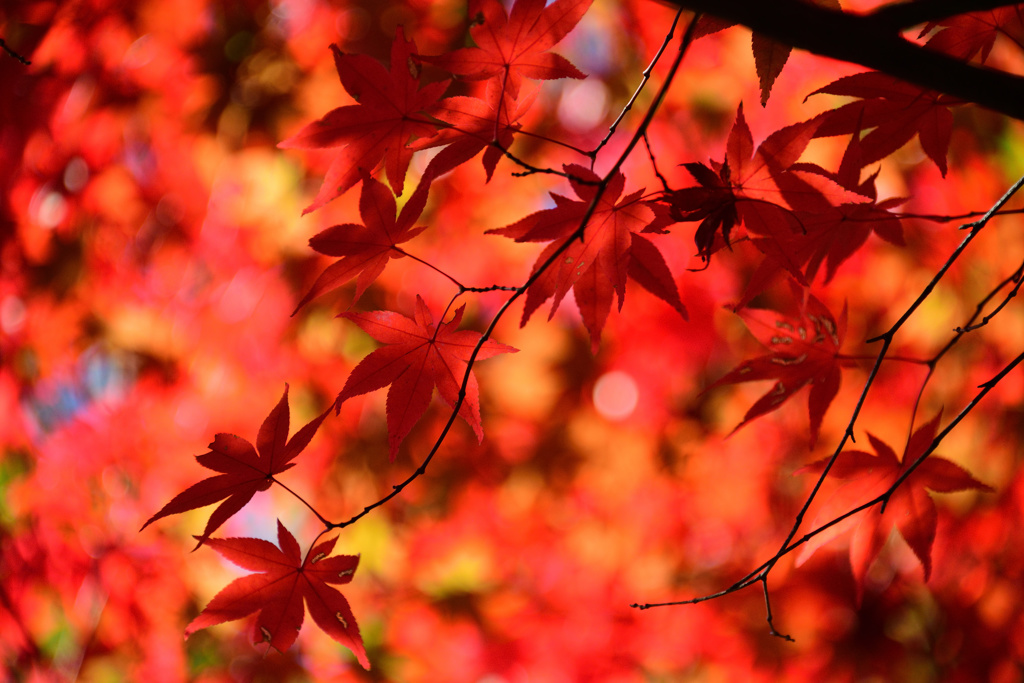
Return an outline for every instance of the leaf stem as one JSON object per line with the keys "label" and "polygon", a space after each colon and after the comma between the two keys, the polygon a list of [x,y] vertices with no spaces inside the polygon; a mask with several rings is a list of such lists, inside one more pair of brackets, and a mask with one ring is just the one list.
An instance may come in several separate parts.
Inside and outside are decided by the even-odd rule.
{"label": "leaf stem", "polygon": [[300,495],[279,480],[272,476],[269,478],[284,489],[308,508],[318,519],[322,523],[329,526],[329,521],[325,518],[308,502]]}
{"label": "leaf stem", "polygon": [[450,281],[461,291],[468,289],[457,279],[431,263],[396,246],[393,246],[392,249],[406,257],[423,265],[444,277]]}

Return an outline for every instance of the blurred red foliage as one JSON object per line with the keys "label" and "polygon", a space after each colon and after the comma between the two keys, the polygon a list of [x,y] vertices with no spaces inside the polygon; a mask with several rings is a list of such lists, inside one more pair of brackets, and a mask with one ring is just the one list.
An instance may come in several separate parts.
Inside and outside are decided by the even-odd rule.
{"label": "blurred red foliage", "polygon": [[[1023,374],[1015,364],[1024,346],[1024,317],[1016,294],[1024,267],[1019,197],[982,229],[966,230],[1024,171],[1024,124],[955,99],[777,44],[721,21],[691,43],[678,73],[669,67],[692,15],[685,12],[643,92],[629,100],[674,21],[675,9],[649,0],[515,0],[278,1],[26,0],[1,7],[0,124],[0,639],[0,676],[15,681],[71,680],[596,681],[705,680],[1019,680],[1024,667]],[[254,650],[261,622],[212,626],[241,612],[197,617],[223,587],[257,583],[204,547],[188,553],[211,512],[194,506],[241,494],[208,543],[234,550],[280,544],[296,582],[320,551],[360,557],[358,575],[344,587],[371,668],[317,627],[269,638],[285,652]],[[685,600],[722,591],[838,513],[836,487],[897,452],[918,453],[966,407],[971,410],[881,514],[877,505],[850,519],[871,541],[830,530],[803,557],[778,556],[765,580],[775,628],[797,642],[773,638],[757,586],[697,605],[635,610],[629,604]],[[369,326],[414,312],[432,347],[458,336],[460,354],[429,356],[442,399],[397,420],[392,392],[347,390],[337,416],[328,411],[360,363],[382,358]],[[1011,73],[1024,73],[1020,5],[923,23],[904,34],[917,43]],[[145,520],[210,474],[193,457],[215,438],[257,434],[257,456],[300,441],[305,448],[257,474],[273,478],[179,505],[139,534]],[[358,112],[359,127],[324,138],[306,127],[340,118]],[[832,474],[806,510],[817,464],[842,450]],[[595,203],[614,230],[578,233],[591,201]],[[549,282],[541,266],[564,245],[574,260]],[[291,438],[279,402],[282,383],[291,383],[290,420],[308,428]],[[465,362],[478,339],[484,352],[518,348],[470,369]],[[469,368],[468,390],[464,425],[450,411]],[[554,295],[550,320],[525,319]],[[956,473],[957,486],[934,482],[934,468]],[[846,11],[871,12],[878,2],[843,2]],[[908,458],[874,469],[895,477]],[[623,306],[626,274],[639,283]],[[654,118],[641,123],[669,81]],[[601,142],[629,102],[616,134]],[[558,305],[572,288],[577,305]]]}

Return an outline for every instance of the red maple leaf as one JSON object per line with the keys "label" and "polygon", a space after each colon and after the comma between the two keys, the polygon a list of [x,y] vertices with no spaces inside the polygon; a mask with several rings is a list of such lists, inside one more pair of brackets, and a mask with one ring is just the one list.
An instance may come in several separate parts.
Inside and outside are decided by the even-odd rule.
{"label": "red maple leaf", "polygon": [[[371,353],[354,368],[337,399],[338,407],[345,400],[389,385],[386,410],[388,427],[390,459],[394,461],[400,444],[426,410],[435,385],[442,399],[450,406],[455,406],[467,367],[467,363],[481,335],[473,330],[457,330],[463,316],[465,306],[458,308],[450,322],[435,326],[431,314],[422,298],[417,295],[416,308],[413,319],[391,311],[359,313],[344,313],[339,316],[353,321],[372,337],[385,345]],[[474,375],[470,374],[465,398],[458,413],[473,429],[480,442],[483,437],[480,415],[478,386]],[[502,353],[519,351],[512,347],[487,339],[475,358],[480,361]]]}
{"label": "red maple leaf", "polygon": [[986,61],[998,34],[1002,33],[1020,47],[1024,47],[1024,7],[1018,5],[957,15],[937,22],[929,22],[921,31],[919,38],[923,38],[937,28],[939,29],[926,43],[926,47],[944,52],[961,60],[968,61],[980,52],[980,62]]}
{"label": "red maple leaf", "polygon": [[485,93],[486,100],[477,97],[459,96],[445,98],[427,112],[449,126],[440,130],[438,135],[413,146],[417,150],[444,146],[442,150],[433,157],[424,172],[422,182],[429,182],[468,161],[484,149],[483,160],[487,180],[490,181],[498,161],[512,145],[514,135],[521,127],[515,122],[526,112],[536,99],[536,90],[517,103],[512,97],[498,93]]}
{"label": "red maple leaf", "polygon": [[342,258],[327,267],[297,306],[293,315],[303,306],[314,298],[339,287],[358,276],[353,304],[383,271],[388,261],[406,255],[397,245],[413,238],[426,228],[412,228],[425,206],[428,185],[422,182],[396,218],[396,200],[388,188],[364,172],[363,183],[359,207],[364,225],[346,224],[331,226],[310,239],[310,247],[319,253]]}
{"label": "red maple leaf", "polygon": [[[955,463],[935,455],[929,455],[892,494],[882,515],[871,509],[841,522],[812,538],[804,547],[797,561],[801,565],[819,548],[837,536],[855,527],[850,549],[851,566],[859,587],[872,562],[877,556],[893,528],[897,529],[922,564],[926,581],[931,573],[931,551],[937,527],[937,509],[928,491],[951,492],[971,490],[994,491]],[[815,528],[881,495],[932,446],[941,417],[941,413],[913,433],[900,460],[894,450],[875,436],[868,434],[875,454],[859,451],[843,451],[837,458],[828,475],[846,481],[818,514],[813,524]],[[828,459],[822,459],[797,471],[813,473],[822,471]]]}
{"label": "red maple leaf", "polygon": [[295,466],[292,460],[304,450],[330,411],[329,409],[303,427],[288,440],[289,424],[288,389],[287,384],[283,396],[262,424],[257,437],[256,448],[249,442],[237,436],[225,433],[216,434],[209,452],[195,457],[202,466],[220,473],[199,482],[176,496],[144,524],[142,529],[161,518],[223,501],[212,513],[202,535],[198,537],[197,547],[207,541],[210,535],[232,516],[244,507],[257,492],[268,490],[275,481],[275,476]]}
{"label": "red maple leaf", "polygon": [[[879,202],[875,185],[878,172],[860,182],[859,143],[855,140],[848,146],[838,173],[832,173],[814,164],[802,163],[793,165],[783,184],[784,195],[798,194],[789,202],[795,206],[794,215],[801,225],[801,232],[775,235],[776,248],[783,252],[787,261],[797,264],[808,282],[813,280],[823,262],[826,266],[825,283],[831,281],[840,265],[851,257],[867,240],[872,233],[897,246],[904,246],[903,232],[898,217],[889,211],[906,202],[905,198],[892,198]],[[769,257],[773,257],[763,244],[758,244]],[[786,266],[778,264],[777,269]]]}
{"label": "red maple leaf", "polygon": [[867,240],[871,234],[875,233],[887,241],[898,246],[904,246],[902,229],[898,218],[889,211],[907,200],[900,198],[894,198],[878,203],[844,203],[825,212],[813,213],[797,212],[796,216],[807,232],[803,235],[793,235],[795,261],[806,264],[803,271],[808,282],[813,280],[821,264],[826,263],[825,283],[831,281],[840,265],[851,257]]}
{"label": "red maple leaf", "polygon": [[470,33],[477,47],[465,47],[440,56],[418,56],[421,60],[435,64],[451,73],[470,80],[496,79],[501,93],[517,98],[523,77],[542,80],[565,78],[585,78],[584,74],[563,57],[547,51],[564,37],[575,26],[590,7],[592,0],[556,0],[545,7],[545,0],[515,0],[510,13],[506,13],[505,7],[497,0],[478,0],[470,5],[470,16],[478,16],[478,23],[470,28]]}
{"label": "red maple leaf", "polygon": [[237,566],[260,573],[239,577],[217,594],[202,612],[186,628],[186,637],[203,628],[243,618],[259,610],[253,627],[254,643],[265,642],[282,653],[296,641],[304,619],[304,603],[315,623],[333,639],[350,649],[365,669],[371,669],[356,621],[347,600],[333,585],[350,583],[359,563],[359,556],[344,555],[329,557],[338,538],[315,545],[302,559],[300,548],[294,536],[278,521],[278,547],[265,540],[252,538],[209,538],[206,543]]}
{"label": "red maple leaf", "polygon": [[447,88],[448,82],[433,83],[419,89],[417,67],[410,57],[416,50],[414,42],[405,40],[400,25],[392,46],[390,70],[366,55],[345,54],[335,45],[331,45],[337,70],[343,87],[359,103],[334,109],[293,136],[280,143],[278,147],[307,149],[345,146],[330,166],[320,190],[313,203],[303,211],[303,215],[315,210],[347,191],[361,179],[361,169],[373,172],[383,159],[390,185],[396,195],[401,195],[406,174],[413,152],[407,145],[414,137],[430,137],[436,133],[436,125],[421,113],[436,102]]}
{"label": "red maple leaf", "polygon": [[818,299],[808,294],[797,317],[789,317],[773,311],[746,309],[741,313],[750,330],[771,353],[746,361],[713,384],[707,390],[725,384],[772,379],[777,380],[772,389],[754,404],[746,413],[743,420],[733,431],[737,430],[752,420],[775,410],[807,384],[812,384],[808,404],[810,424],[810,443],[812,447],[816,443],[824,413],[838,392],[841,378],[839,350],[846,332],[846,311],[845,306],[838,322]]}
{"label": "red maple leaf", "polygon": [[[841,78],[811,94],[823,93],[862,98],[816,117],[821,120],[814,137],[827,137],[852,133],[860,152],[859,162],[862,167],[884,158],[897,150],[917,135],[924,151],[945,176],[947,171],[946,154],[951,136],[953,116],[946,105],[958,103],[953,98],[906,83],[889,75],[877,72],[865,72]],[[873,129],[862,138],[857,139],[861,130]]]}
{"label": "red maple leaf", "polygon": [[582,239],[575,237],[588,207],[596,196],[597,187],[579,180],[596,183],[600,180],[595,173],[579,165],[565,165],[564,169],[581,202],[550,193],[558,206],[529,215],[511,225],[487,232],[514,238],[517,242],[534,241],[553,241],[539,256],[534,266],[534,272],[569,239],[573,241],[556,263],[552,264],[529,288],[521,324],[525,325],[533,312],[549,298],[554,297],[549,320],[567,293],[572,288],[595,351],[612,304],[613,295],[617,295],[620,311],[624,301],[627,274],[646,289],[668,303],[686,319],[686,310],[680,299],[675,282],[660,252],[641,232],[659,232],[661,221],[652,206],[642,200],[643,188],[621,198],[626,179],[620,171],[609,182],[584,230]]}
{"label": "red maple leaf", "polygon": [[787,169],[794,165],[814,135],[818,122],[813,120],[788,126],[773,133],[755,151],[751,132],[746,123],[741,103],[727,142],[725,159],[721,164],[712,160],[710,168],[702,163],[688,163],[684,165],[699,185],[674,191],[667,199],[676,221],[702,221],[694,237],[698,252],[704,259],[719,248],[730,244],[731,231],[740,221],[752,234],[773,236],[799,231],[801,227],[785,202],[794,200],[794,193],[783,194],[778,184],[787,176]]}

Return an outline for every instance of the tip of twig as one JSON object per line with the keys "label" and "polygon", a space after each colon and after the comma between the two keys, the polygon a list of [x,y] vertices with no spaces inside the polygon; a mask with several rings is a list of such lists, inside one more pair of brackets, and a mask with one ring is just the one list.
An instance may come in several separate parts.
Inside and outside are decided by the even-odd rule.
{"label": "tip of twig", "polygon": [[4,40],[5,39],[0,38],[0,47],[10,56],[26,66],[30,66],[32,62],[8,46]]}

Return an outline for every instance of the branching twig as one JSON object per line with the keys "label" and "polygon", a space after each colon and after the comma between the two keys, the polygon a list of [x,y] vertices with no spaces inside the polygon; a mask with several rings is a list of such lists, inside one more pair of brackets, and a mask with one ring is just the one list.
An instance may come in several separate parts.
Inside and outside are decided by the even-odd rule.
{"label": "branching twig", "polygon": [[425,473],[427,467],[442,445],[453,425],[465,400],[467,389],[476,360],[483,346],[493,333],[497,325],[515,301],[524,295],[528,290],[553,264],[557,262],[576,239],[582,238],[585,228],[593,215],[609,183],[644,135],[650,124],[677,72],[693,36],[693,32],[699,15],[695,15],[689,25],[677,55],[663,84],[634,135],[613,166],[597,184],[595,194],[579,222],[579,226],[544,262],[537,266],[531,275],[502,305],[494,315],[467,360],[466,367],[457,398],[446,422],[427,455],[417,469],[402,482],[393,486],[390,493],[366,507],[360,512],[344,522],[327,524],[327,530],[347,527],[397,496],[410,484]]}
{"label": "branching twig", "polygon": [[[777,634],[773,624],[770,604],[767,600],[767,577],[780,559],[815,536],[857,513],[887,501],[893,493],[921,463],[1003,377],[1024,360],[1024,354],[1019,355],[990,380],[981,386],[981,390],[950,424],[937,435],[927,450],[899,476],[886,492],[831,520],[794,541],[797,533],[811,505],[848,440],[854,441],[854,426],[889,348],[896,334],[930,294],[944,275],[988,222],[1024,184],[1023,176],[978,220],[968,226],[970,231],[912,304],[885,333],[868,340],[868,342],[881,341],[882,345],[852,413],[844,433],[796,516],[790,531],[776,553],[769,559],[727,588],[712,594],[682,601],[640,604],[634,603],[633,607],[640,609],[656,607],[699,603],[725,596],[760,582],[766,593],[767,620],[772,633]],[[937,362],[961,336],[961,332],[929,362],[929,378]],[[981,313],[975,312],[972,321]]]}
{"label": "branching twig", "polygon": [[560,176],[582,184],[591,185],[595,185],[594,181],[581,178],[573,174],[551,168],[544,168],[535,166],[523,160],[510,152],[509,150],[496,140],[489,143],[503,152],[503,155],[526,170],[523,171],[510,173],[514,177],[524,177],[537,174],[547,174]]}
{"label": "branching twig", "polygon": [[1024,281],[1024,263],[1015,272],[1001,282],[978,304],[974,318],[978,316],[991,299],[1001,290],[1011,283],[1015,284],[993,311],[983,317],[979,323],[970,322],[964,326],[955,328],[954,332],[963,333],[976,330],[988,324],[1018,293]]}
{"label": "branching twig", "polygon": [[598,145],[589,152],[584,152],[585,155],[591,158],[592,166],[599,152],[610,140],[628,111],[630,111],[646,84],[649,80],[654,68],[673,37],[684,8],[680,8],[677,12],[672,24],[662,44],[649,65],[642,73],[642,79],[633,94],[616,119],[609,128],[608,132]]}
{"label": "branching twig", "polygon": [[643,137],[643,138],[654,173],[661,183],[665,193],[669,194],[673,191],[668,184],[667,180],[659,170],[646,130]]}
{"label": "branching twig", "polygon": [[[890,486],[886,491],[817,527],[795,540],[790,540],[770,559],[727,588],[716,593],[686,600],[660,603],[632,604],[631,607],[644,610],[656,607],[696,604],[723,597],[758,583],[767,591],[767,576],[779,559],[795,550],[815,537],[856,514],[883,503],[890,498],[897,489],[924,460],[937,449],[941,442],[1007,374],[1024,361],[1024,352],[1005,366],[1001,371],[979,387],[981,389],[970,402],[933,440],[925,452],[912,463]],[[767,620],[774,635],[779,635],[772,624],[772,614],[766,591]]]}

